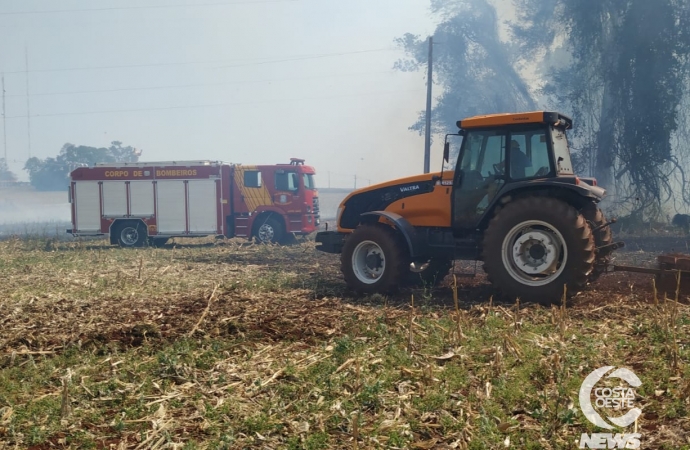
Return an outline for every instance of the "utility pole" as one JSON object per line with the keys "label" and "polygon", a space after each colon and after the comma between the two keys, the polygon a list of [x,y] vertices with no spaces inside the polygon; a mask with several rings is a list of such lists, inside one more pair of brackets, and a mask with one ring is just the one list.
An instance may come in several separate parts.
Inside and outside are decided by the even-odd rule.
{"label": "utility pole", "polygon": [[31,123],[30,104],[29,81],[29,68],[28,51],[28,47],[25,47],[25,52],[26,74],[26,91],[27,113],[27,124],[28,146],[28,157],[31,158]]}
{"label": "utility pole", "polygon": [[425,174],[430,172],[430,158],[431,136],[431,115],[432,97],[433,55],[433,37],[430,36],[428,40],[429,41],[428,60],[427,91],[426,114],[425,137],[424,169]]}
{"label": "utility pole", "polygon": [[357,187],[357,175],[354,175],[354,188],[356,191]]}
{"label": "utility pole", "polygon": [[6,127],[6,118],[5,95],[5,91],[4,72],[1,77],[2,83],[2,105],[3,127],[3,137],[4,159],[6,165],[8,161],[7,150]]}

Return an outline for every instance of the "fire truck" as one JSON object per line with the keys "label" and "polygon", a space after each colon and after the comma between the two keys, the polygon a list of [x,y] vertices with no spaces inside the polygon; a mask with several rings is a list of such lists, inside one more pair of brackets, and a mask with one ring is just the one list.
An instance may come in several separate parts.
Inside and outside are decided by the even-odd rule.
{"label": "fire truck", "polygon": [[123,247],[160,246],[173,237],[215,236],[252,238],[261,243],[283,243],[290,235],[306,235],[316,230],[320,222],[318,194],[314,182],[315,170],[300,159],[292,158],[288,164],[266,165],[246,165],[207,161],[142,162],[132,163],[103,163],[75,169],[70,175],[69,200],[71,204],[72,226],[67,232],[76,237],[109,235],[111,244],[118,244]]}

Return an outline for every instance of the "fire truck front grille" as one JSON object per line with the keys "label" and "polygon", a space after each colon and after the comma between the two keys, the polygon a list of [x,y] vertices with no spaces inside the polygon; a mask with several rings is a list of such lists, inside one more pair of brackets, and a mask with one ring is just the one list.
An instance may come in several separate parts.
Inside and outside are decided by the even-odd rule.
{"label": "fire truck front grille", "polygon": [[312,210],[314,215],[318,216],[320,211],[319,205],[319,201],[318,197],[314,197],[313,200]]}

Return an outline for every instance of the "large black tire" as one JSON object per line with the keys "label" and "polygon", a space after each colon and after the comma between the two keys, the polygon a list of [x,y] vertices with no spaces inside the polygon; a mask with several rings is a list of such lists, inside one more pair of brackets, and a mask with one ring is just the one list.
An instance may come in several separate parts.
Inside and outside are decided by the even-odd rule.
{"label": "large black tire", "polygon": [[410,270],[407,275],[406,280],[409,285],[418,286],[433,287],[439,285],[449,273],[450,270],[453,266],[453,260],[442,258],[441,259],[435,258],[429,261],[428,265],[424,270],[417,272]]}
{"label": "large black tire", "polygon": [[[604,213],[594,203],[590,203],[581,210],[584,217],[591,225],[593,230],[607,223]],[[612,250],[608,249],[603,251],[597,251],[594,268],[590,277],[590,281],[594,281],[599,278],[601,274],[605,273],[607,267],[611,259],[610,255]],[[593,232],[594,239],[596,248],[600,248],[613,242],[612,232],[609,225]]]}
{"label": "large black tire", "polygon": [[142,222],[138,221],[124,221],[115,228],[115,240],[120,247],[130,248],[137,247],[143,247],[147,241],[148,237],[146,228]]}
{"label": "large black tire", "polygon": [[268,216],[264,218],[259,217],[254,226],[253,235],[257,243],[261,244],[276,243],[282,243],[285,238],[285,231],[281,222],[272,216]]}
{"label": "large black tire", "polygon": [[395,292],[409,271],[409,260],[405,246],[389,226],[377,224],[364,224],[355,229],[347,238],[343,246],[341,257],[341,269],[348,287],[358,293],[378,293],[382,294]]}
{"label": "large black tire", "polygon": [[576,293],[585,286],[592,271],[595,258],[594,239],[589,225],[581,214],[573,207],[558,199],[534,196],[521,198],[509,203],[494,215],[485,233],[483,243],[483,254],[484,268],[496,288],[509,297],[544,304],[559,303],[563,294],[564,284],[568,287],[568,294]]}

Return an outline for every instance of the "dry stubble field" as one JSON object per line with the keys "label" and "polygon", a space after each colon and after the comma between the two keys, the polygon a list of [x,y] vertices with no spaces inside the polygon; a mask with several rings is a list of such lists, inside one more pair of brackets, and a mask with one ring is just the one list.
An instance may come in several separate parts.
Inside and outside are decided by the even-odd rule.
{"label": "dry stubble field", "polygon": [[[690,448],[690,363],[689,342],[690,310],[683,295],[678,302],[656,297],[649,276],[618,273],[607,275],[566,309],[493,300],[483,275],[458,282],[456,307],[450,276],[438,290],[407,290],[393,297],[356,298],[345,290],[335,256],[317,253],[311,241],[286,247],[252,246],[240,241],[186,240],[158,249],[123,250],[106,245],[104,241],[68,242],[40,238],[0,241],[0,448],[222,449],[416,448],[421,449],[468,448],[575,449],[582,433],[596,431],[579,410],[578,390],[588,372],[605,365],[629,367],[644,381],[634,399],[644,413],[636,425],[644,448]],[[650,263],[655,255],[634,250],[650,243],[641,240],[618,258],[624,262]]]}

